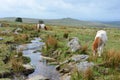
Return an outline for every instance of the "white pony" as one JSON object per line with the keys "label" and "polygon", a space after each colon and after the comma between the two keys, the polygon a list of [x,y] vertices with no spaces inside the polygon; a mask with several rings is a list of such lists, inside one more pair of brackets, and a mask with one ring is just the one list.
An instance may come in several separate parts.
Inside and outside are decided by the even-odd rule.
{"label": "white pony", "polygon": [[43,29],[47,30],[47,26],[46,28],[45,24],[37,24],[37,30],[42,29]]}
{"label": "white pony", "polygon": [[96,53],[98,53],[98,56],[101,56],[101,54],[103,51],[103,49],[107,40],[107,36],[106,31],[102,30],[98,30],[100,31],[97,31],[97,33],[95,37],[95,39],[92,46],[93,54],[95,57]]}

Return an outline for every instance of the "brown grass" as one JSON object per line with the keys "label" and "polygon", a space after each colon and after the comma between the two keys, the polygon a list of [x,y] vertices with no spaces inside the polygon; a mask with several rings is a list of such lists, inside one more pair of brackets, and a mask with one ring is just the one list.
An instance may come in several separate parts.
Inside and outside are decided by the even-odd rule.
{"label": "brown grass", "polygon": [[88,52],[88,45],[87,44],[81,47],[81,54],[88,54],[87,50]]}
{"label": "brown grass", "polygon": [[17,34],[19,35],[14,35],[14,41],[17,42],[24,42],[25,40],[29,40],[27,39],[29,38],[27,34]]}
{"label": "brown grass", "polygon": [[88,68],[83,74],[84,80],[94,80],[93,76],[93,72],[91,68]]}
{"label": "brown grass", "polygon": [[108,67],[112,67],[115,68],[119,67],[120,63],[120,52],[116,52],[116,51],[112,49],[113,50],[109,50],[106,54],[105,52],[103,56],[104,62],[106,62],[106,64],[104,64]]}
{"label": "brown grass", "polygon": [[13,70],[13,72],[20,72],[24,70],[24,67],[22,66],[23,62],[22,57],[18,57],[20,58],[11,58],[11,60],[10,61],[12,66],[11,66]]}
{"label": "brown grass", "polygon": [[47,49],[50,48],[57,48],[58,45],[58,41],[55,39],[56,38],[49,35],[46,41],[45,41]]}
{"label": "brown grass", "polygon": [[52,31],[54,29],[50,26],[45,26],[48,28],[46,29]]}

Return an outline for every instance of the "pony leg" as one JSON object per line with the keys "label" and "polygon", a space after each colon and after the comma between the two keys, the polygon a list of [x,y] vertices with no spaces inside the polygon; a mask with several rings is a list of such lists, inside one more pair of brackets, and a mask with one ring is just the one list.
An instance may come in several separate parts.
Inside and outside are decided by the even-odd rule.
{"label": "pony leg", "polygon": [[102,52],[103,54],[103,49],[104,45],[103,43],[99,48],[98,53],[100,57]]}
{"label": "pony leg", "polygon": [[101,47],[99,47],[98,50],[98,56],[101,57]]}

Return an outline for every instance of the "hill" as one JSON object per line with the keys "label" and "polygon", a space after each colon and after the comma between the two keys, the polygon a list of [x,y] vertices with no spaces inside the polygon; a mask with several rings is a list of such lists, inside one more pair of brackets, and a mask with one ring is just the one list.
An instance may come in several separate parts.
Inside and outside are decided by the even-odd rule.
{"label": "hill", "polygon": [[[71,18],[67,18],[57,19],[40,19],[26,18],[22,18],[24,23],[38,23],[39,20],[42,20],[46,23],[44,24],[53,25],[66,26],[72,26],[76,27],[79,26],[86,26],[89,27],[87,26],[92,27],[116,27],[120,25],[115,25],[103,22],[98,22],[84,21],[79,20]],[[16,18],[17,17],[7,17],[5,18],[1,18],[0,21],[10,21],[14,22]]]}
{"label": "hill", "polygon": [[120,21],[111,21],[107,22],[103,22],[103,23],[116,26],[120,26]]}

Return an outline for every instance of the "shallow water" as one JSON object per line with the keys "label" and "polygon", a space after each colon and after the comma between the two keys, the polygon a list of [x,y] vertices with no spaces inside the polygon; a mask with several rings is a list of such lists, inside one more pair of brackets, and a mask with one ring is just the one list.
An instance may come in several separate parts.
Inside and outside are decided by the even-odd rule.
{"label": "shallow water", "polygon": [[60,77],[59,73],[58,73],[53,65],[48,65],[46,64],[46,60],[42,59],[41,57],[41,55],[42,57],[41,52],[37,52],[37,50],[41,50],[43,45],[44,45],[44,43],[39,41],[42,39],[38,38],[35,38],[35,39],[30,42],[32,43],[27,44],[27,45],[23,51],[23,55],[26,56],[30,57],[31,58],[31,62],[30,63],[35,67],[35,71],[27,77],[29,78],[33,77],[37,75],[41,75],[46,77],[50,79],[51,80],[59,80],[59,75]]}

